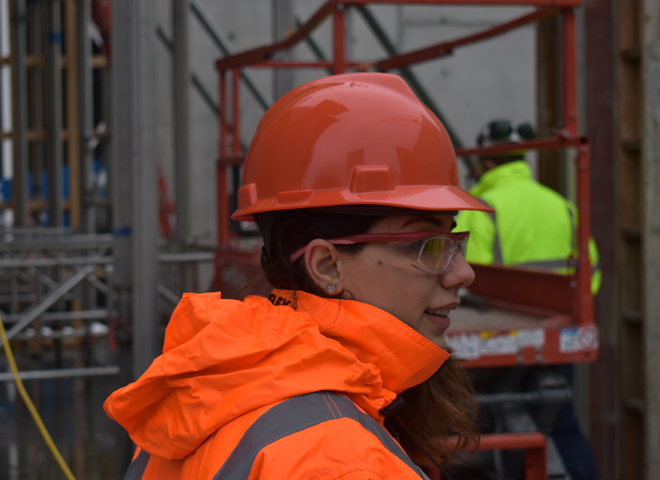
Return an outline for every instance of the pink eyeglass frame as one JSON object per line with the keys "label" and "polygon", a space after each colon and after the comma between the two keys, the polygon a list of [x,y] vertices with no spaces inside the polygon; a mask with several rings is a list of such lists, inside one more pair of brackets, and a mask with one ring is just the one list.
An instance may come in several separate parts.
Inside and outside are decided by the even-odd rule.
{"label": "pink eyeglass frame", "polygon": [[[359,234],[347,237],[336,239],[329,239],[325,241],[335,245],[350,245],[375,241],[392,242],[412,242],[439,235],[446,236],[458,241],[463,240],[471,232],[461,232],[457,233],[442,231],[434,231],[430,232],[425,232],[388,233],[375,233]],[[304,254],[308,244],[305,244],[298,249],[289,256],[290,263],[294,263],[297,260]]]}

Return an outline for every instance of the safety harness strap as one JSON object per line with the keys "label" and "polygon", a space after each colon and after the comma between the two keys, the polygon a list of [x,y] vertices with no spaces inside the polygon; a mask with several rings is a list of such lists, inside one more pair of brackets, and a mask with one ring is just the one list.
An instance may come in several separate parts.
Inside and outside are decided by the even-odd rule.
{"label": "safety harness strap", "polygon": [[249,476],[254,460],[262,449],[282,438],[332,419],[349,418],[356,421],[380,440],[387,449],[410,467],[422,478],[428,478],[408,457],[382,426],[371,417],[360,411],[348,398],[329,392],[316,392],[292,398],[273,407],[266,412],[251,425],[213,480],[246,480]]}

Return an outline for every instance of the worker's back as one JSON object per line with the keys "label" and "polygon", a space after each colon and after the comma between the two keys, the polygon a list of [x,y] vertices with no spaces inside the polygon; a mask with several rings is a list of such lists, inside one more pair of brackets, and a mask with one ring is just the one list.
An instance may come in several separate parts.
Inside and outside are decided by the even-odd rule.
{"label": "worker's back", "polygon": [[485,201],[497,211],[494,215],[478,212],[467,212],[458,216],[458,230],[468,230],[472,232],[467,254],[468,261],[485,264],[500,263],[507,265],[525,265],[552,268],[566,268],[568,259],[575,250],[574,223],[572,219],[574,215],[574,207],[559,194],[532,179],[530,167],[522,160],[501,165],[485,173],[478,184],[472,190],[473,194]]}

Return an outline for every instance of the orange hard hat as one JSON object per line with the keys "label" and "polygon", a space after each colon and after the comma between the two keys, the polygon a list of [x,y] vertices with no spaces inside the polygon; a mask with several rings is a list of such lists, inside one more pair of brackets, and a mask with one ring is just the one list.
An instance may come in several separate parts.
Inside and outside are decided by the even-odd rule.
{"label": "orange hard hat", "polygon": [[446,130],[434,114],[420,102],[405,82],[396,75],[381,73],[354,73],[325,77],[305,84],[291,91],[276,102],[262,118],[247,153],[241,187],[238,191],[238,209],[231,217],[236,220],[252,220],[254,214],[294,209],[359,205],[391,206],[419,210],[443,211],[474,210],[493,212],[491,208],[460,188],[458,167],[454,149]]}

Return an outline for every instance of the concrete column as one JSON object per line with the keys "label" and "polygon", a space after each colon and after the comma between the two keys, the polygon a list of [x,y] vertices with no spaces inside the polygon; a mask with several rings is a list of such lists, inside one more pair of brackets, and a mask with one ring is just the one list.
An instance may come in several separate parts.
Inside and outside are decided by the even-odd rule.
{"label": "concrete column", "polygon": [[111,182],[113,206],[113,226],[116,237],[115,252],[119,316],[126,320],[131,319],[133,328],[133,379],[143,373],[158,353],[158,318],[156,293],[157,279],[157,180],[153,149],[153,43],[155,39],[152,12],[152,0],[118,0],[113,3],[112,93],[113,97],[112,120],[113,135],[112,148]]}
{"label": "concrete column", "polygon": [[[285,38],[295,30],[295,18],[293,12],[293,5],[292,0],[271,0],[272,9],[273,43]],[[275,69],[273,73],[273,98],[276,100],[289,91],[294,88],[293,79],[293,72],[289,69]],[[281,60],[291,59],[291,53],[287,51],[275,53],[275,58]]]}
{"label": "concrete column", "polygon": [[643,122],[642,169],[641,173],[642,183],[643,224],[642,229],[642,262],[644,266],[644,319],[645,367],[645,453],[645,480],[660,479],[660,387],[660,298],[660,93],[660,3],[656,0],[644,0],[641,18],[642,28],[642,61],[644,118]]}

